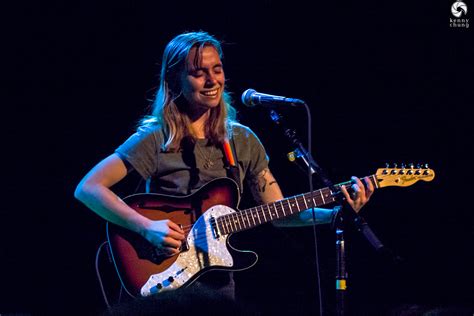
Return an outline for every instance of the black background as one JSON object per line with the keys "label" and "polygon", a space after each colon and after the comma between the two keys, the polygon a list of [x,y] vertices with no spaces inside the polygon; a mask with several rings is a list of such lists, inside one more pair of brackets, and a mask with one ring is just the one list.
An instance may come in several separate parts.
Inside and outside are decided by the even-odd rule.
{"label": "black background", "polygon": [[[421,182],[407,188],[388,188],[378,191],[361,213],[384,244],[406,260],[398,266],[377,255],[361,236],[347,228],[349,283],[349,306],[352,311],[381,312],[403,308],[462,307],[472,303],[472,248],[473,222],[471,194],[473,129],[470,110],[473,100],[473,42],[471,29],[449,27],[451,2],[384,2],[368,1],[355,3],[290,1],[284,4],[270,0],[251,3],[202,2],[171,4],[171,3],[119,1],[44,2],[22,1],[1,7],[2,73],[2,172],[0,312],[53,313],[97,312],[105,308],[93,267],[97,248],[105,237],[104,222],[73,198],[73,190],[83,175],[129,136],[153,94],[162,52],[167,42],[179,32],[204,29],[224,41],[226,78],[241,120],[258,134],[271,158],[271,168],[287,196],[308,190],[307,176],[285,158],[291,148],[269,118],[267,109],[246,109],[239,100],[244,89],[304,99],[311,107],[313,156],[334,182],[347,181],[351,175],[369,176],[388,162],[424,162],[437,172],[433,182]],[[258,251],[261,259],[255,268],[238,274],[242,295],[251,301],[308,313],[318,310],[312,228],[276,229],[266,225],[241,235],[239,245]],[[320,227],[318,237],[324,308],[329,314],[334,308],[334,232],[328,227]],[[302,109],[280,110],[302,141],[306,143],[306,113]],[[134,189],[133,179],[121,189]]]}

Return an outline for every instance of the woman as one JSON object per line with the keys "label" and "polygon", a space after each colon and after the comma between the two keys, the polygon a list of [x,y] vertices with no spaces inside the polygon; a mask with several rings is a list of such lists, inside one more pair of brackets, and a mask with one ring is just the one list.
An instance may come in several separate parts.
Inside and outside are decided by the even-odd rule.
{"label": "woman", "polygon": [[[151,220],[139,214],[120,199],[110,188],[126,177],[131,170],[137,171],[147,182],[147,186],[150,191],[175,195],[186,195],[194,192],[212,179],[227,176],[226,159],[222,146],[231,138],[238,163],[240,183],[248,183],[257,203],[268,203],[283,199],[282,193],[268,166],[268,158],[262,145],[256,136],[249,128],[237,123],[234,119],[235,111],[230,104],[230,99],[225,89],[225,78],[222,60],[222,51],[220,42],[206,32],[192,32],[179,35],[170,41],[164,51],[161,70],[160,85],[153,104],[151,115],[144,118],[137,132],[133,135],[112,154],[94,167],[80,182],[75,192],[75,197],[106,220],[138,233],[164,252],[171,256],[177,254],[185,236],[184,231],[175,223],[170,220]],[[359,179],[354,178],[353,188],[355,193],[351,198],[345,189],[343,192],[350,205],[357,211],[366,203],[373,190],[372,184],[366,179],[367,190]],[[308,211],[304,211],[298,216],[284,221],[280,221],[280,225],[304,225],[311,224],[312,214]],[[332,215],[326,211],[322,222],[328,222]]]}

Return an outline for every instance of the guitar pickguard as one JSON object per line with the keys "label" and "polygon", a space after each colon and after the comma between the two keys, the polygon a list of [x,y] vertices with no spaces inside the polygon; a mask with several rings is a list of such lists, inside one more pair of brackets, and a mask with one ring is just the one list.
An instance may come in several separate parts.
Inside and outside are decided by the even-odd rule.
{"label": "guitar pickguard", "polygon": [[211,218],[236,212],[232,208],[222,205],[215,205],[205,212],[194,224],[187,237],[188,250],[179,254],[177,260],[166,270],[158,274],[151,275],[147,282],[141,289],[141,296],[147,296],[167,290],[177,289],[189,281],[196,276],[206,268],[215,267],[225,267],[230,268],[234,265],[234,261],[227,248],[226,242],[227,236],[217,233],[211,225]]}

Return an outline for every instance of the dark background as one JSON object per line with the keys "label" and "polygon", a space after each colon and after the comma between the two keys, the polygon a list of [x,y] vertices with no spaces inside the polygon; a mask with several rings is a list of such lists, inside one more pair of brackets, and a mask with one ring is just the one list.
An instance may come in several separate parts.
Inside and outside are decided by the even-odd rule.
{"label": "dark background", "polygon": [[[473,125],[469,112],[474,98],[472,29],[449,28],[451,2],[385,2],[368,1],[355,3],[290,1],[283,4],[275,1],[245,2],[172,3],[117,1],[44,2],[23,1],[1,6],[2,76],[2,172],[0,313],[92,313],[105,309],[93,265],[98,245],[105,239],[104,222],[73,198],[74,187],[91,167],[111,152],[131,134],[137,120],[143,115],[156,86],[160,59],[165,44],[179,32],[204,29],[224,41],[226,77],[242,122],[256,131],[271,157],[271,168],[287,196],[307,191],[307,176],[285,158],[291,149],[264,109],[246,109],[240,102],[240,94],[249,87],[267,93],[304,99],[311,107],[313,156],[334,182],[347,181],[351,175],[369,176],[388,162],[426,162],[437,172],[433,182],[421,182],[407,188],[388,188],[378,191],[361,213],[384,244],[405,260],[399,265],[376,254],[369,244],[349,226],[346,231],[349,278],[348,298],[350,311],[385,312],[404,309],[470,308],[473,300],[472,271],[473,211],[471,194]],[[277,229],[266,225],[240,235],[238,245],[258,251],[261,259],[256,268],[237,274],[241,293],[250,303],[302,312],[318,311],[312,228]],[[327,314],[334,310],[334,230],[323,225],[318,231],[323,303]],[[306,113],[302,109],[280,110],[301,140],[306,144]],[[125,192],[135,189],[134,178],[120,188]],[[113,273],[105,281],[113,285]]]}

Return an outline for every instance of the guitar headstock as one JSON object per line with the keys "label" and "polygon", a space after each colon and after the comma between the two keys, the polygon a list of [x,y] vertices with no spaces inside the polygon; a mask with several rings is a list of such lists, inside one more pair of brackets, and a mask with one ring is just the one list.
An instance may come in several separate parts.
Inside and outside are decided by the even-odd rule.
{"label": "guitar headstock", "polygon": [[433,180],[435,176],[434,170],[428,168],[428,164],[414,166],[414,164],[409,164],[408,167],[402,164],[401,168],[397,168],[396,163],[393,167],[389,167],[377,169],[376,176],[378,183],[378,185],[380,188],[388,186],[399,186],[403,187],[410,186],[420,180],[426,181],[428,182]]}

